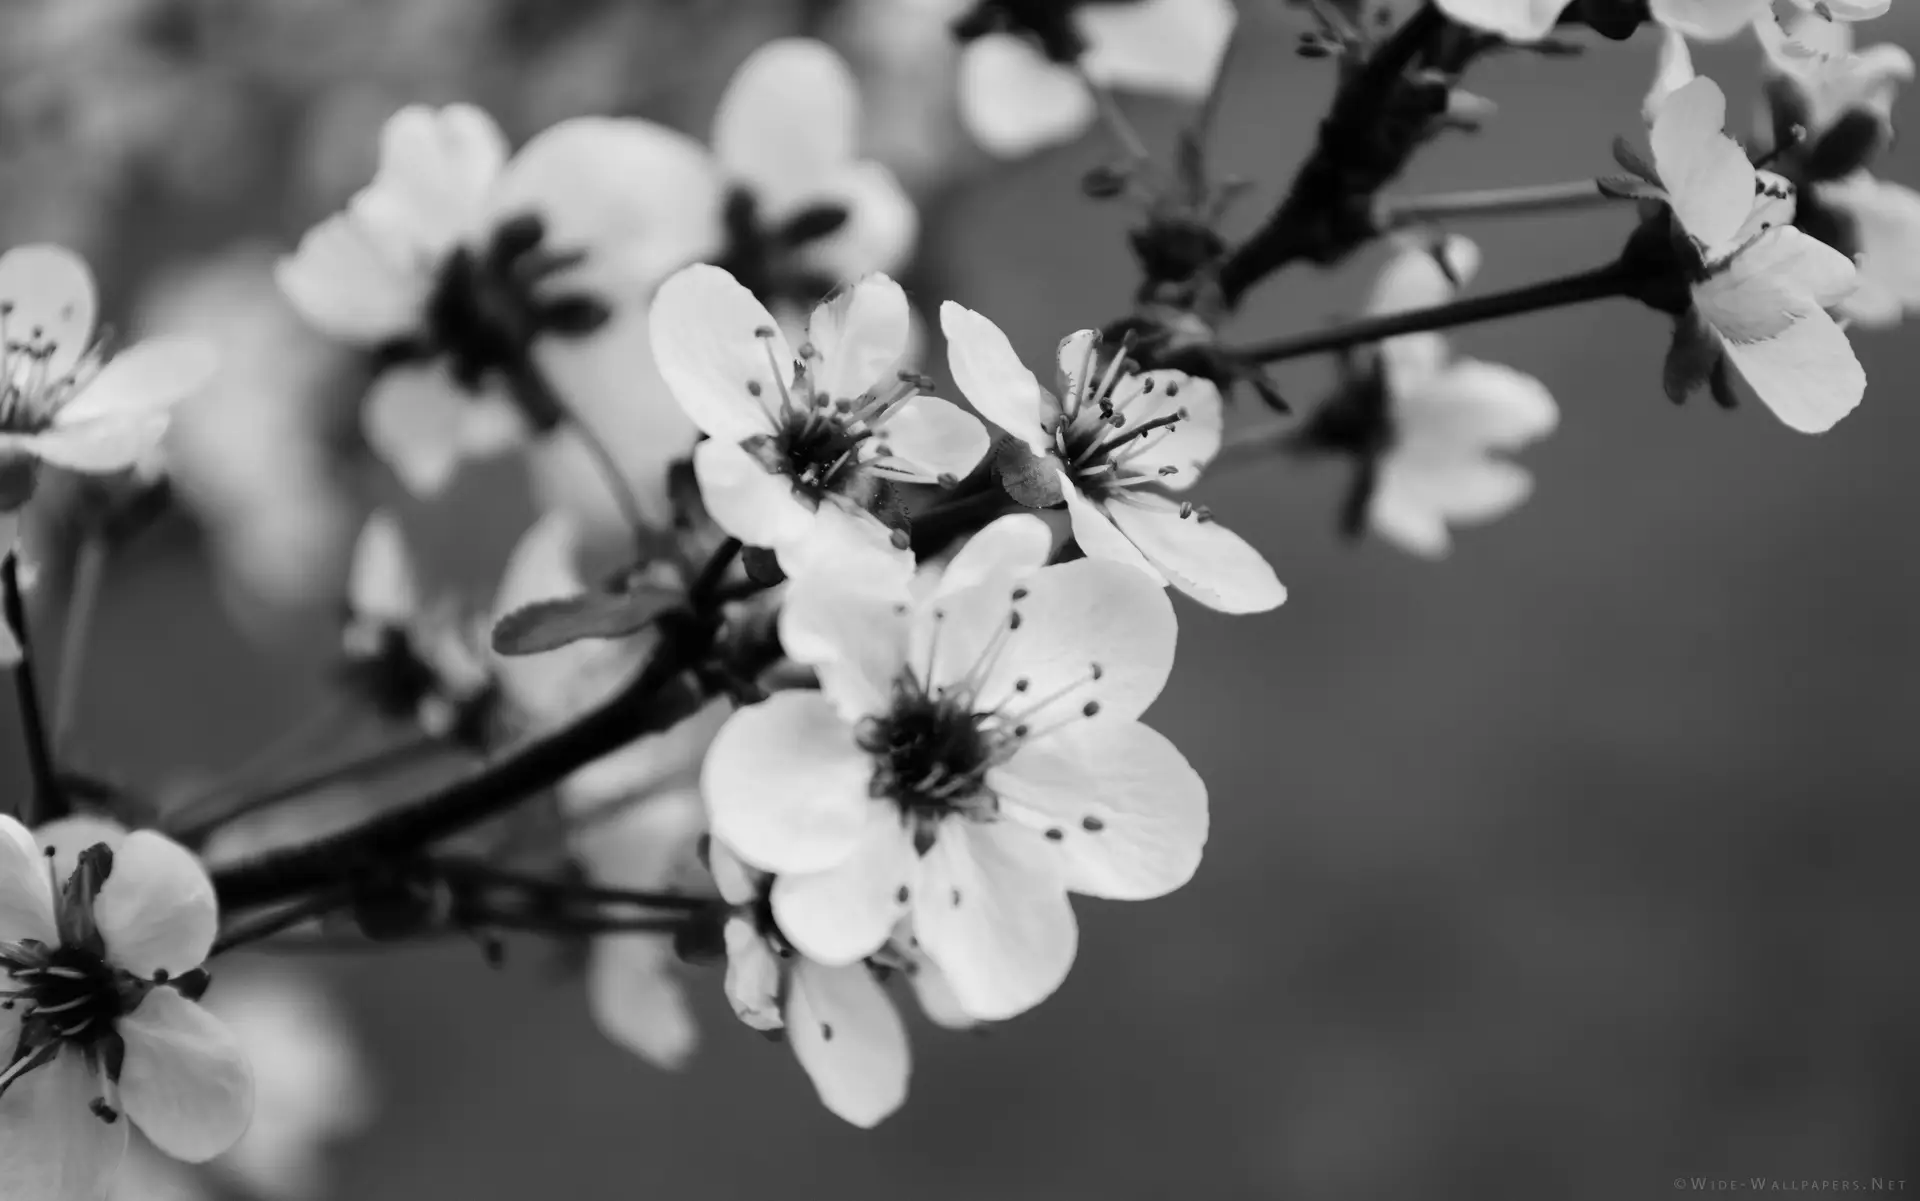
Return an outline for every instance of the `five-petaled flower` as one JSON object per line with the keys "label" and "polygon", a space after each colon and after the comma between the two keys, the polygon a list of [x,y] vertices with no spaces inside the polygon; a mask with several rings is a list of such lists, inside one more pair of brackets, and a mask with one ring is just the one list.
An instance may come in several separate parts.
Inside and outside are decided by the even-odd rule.
{"label": "five-petaled flower", "polygon": [[362,410],[366,437],[410,489],[429,493],[445,485],[462,459],[496,453],[519,443],[528,430],[552,431],[579,410],[598,411],[623,403],[644,405],[644,420],[624,430],[623,466],[643,457],[656,466],[654,487],[635,489],[649,515],[664,516],[663,476],[667,462],[685,452],[693,434],[675,406],[628,394],[633,376],[646,373],[644,298],[664,274],[717,248],[720,240],[718,182],[702,147],[684,135],[641,120],[581,117],[550,126],[509,159],[504,135],[490,117],[469,105],[403,108],[386,124],[377,174],[340,212],[309,231],[277,271],[281,288],[313,325],[338,340],[375,351],[383,365]]}
{"label": "five-petaled flower", "polygon": [[966,43],[959,65],[959,112],[970,133],[990,152],[1005,157],[1019,156],[1080,134],[1096,117],[1096,100],[1088,84],[1197,100],[1212,89],[1236,21],[1232,0],[1128,0],[1087,4],[1084,0],[970,0],[955,21],[956,32]]}
{"label": "five-petaled flower", "polygon": [[1155,486],[1184,492],[1220,449],[1223,421],[1221,397],[1213,383],[1172,370],[1132,371],[1124,345],[1102,366],[1099,333],[1089,329],[1070,334],[1058,344],[1058,394],[1045,388],[1020,361],[1004,333],[984,316],[949,301],[940,310],[952,373],[961,391],[981,414],[1015,439],[1030,455],[1037,490],[1019,498],[1028,503],[1064,500],[1076,539],[1085,555],[1131,564],[1157,581],[1169,582],[1207,606],[1228,613],[1264,612],[1284,602],[1286,592],[1259,551],[1215,521],[1206,508],[1163,495]]}
{"label": "five-petaled flower", "polygon": [[[1537,379],[1500,364],[1451,356],[1444,336],[1430,331],[1383,340],[1373,360],[1351,371],[1345,387],[1304,425],[1298,441],[1307,451],[1340,453],[1355,459],[1355,483],[1344,515],[1349,533],[1357,534],[1363,524],[1412,553],[1436,557],[1450,550],[1448,524],[1491,520],[1516,508],[1532,490],[1529,472],[1495,453],[1514,450],[1553,431],[1558,415],[1552,397]],[[1368,312],[1380,315],[1443,304],[1473,276],[1480,255],[1475,244],[1455,234],[1430,245],[1408,241],[1387,264],[1375,286]]]}
{"label": "five-petaled flower", "polygon": [[1069,891],[1121,900],[1158,897],[1186,883],[1199,861],[1207,829],[1206,786],[1171,743],[1136,719],[1162,688],[1171,666],[1177,628],[1165,591],[1136,569],[1094,558],[1044,568],[1052,542],[1044,521],[1017,514],[986,527],[934,579],[924,574],[892,593],[823,571],[794,581],[781,617],[781,640],[794,659],[816,667],[823,691],[785,691],[736,713],[715,739],[701,778],[716,834],[752,865],[777,874],[771,890],[771,916],[797,951],[824,964],[854,964],[878,952],[904,917],[964,1012],[982,1021],[1008,1018],[1042,1001],[1065,979],[1078,943]]}
{"label": "five-petaled flower", "polygon": [[253,1099],[252,1075],[242,1048],[223,1024],[182,993],[213,947],[218,915],[211,881],[192,853],[156,832],[127,832],[90,818],[54,823],[35,836],[11,817],[0,816],[0,1044],[8,1053],[0,1077],[0,1173],[9,1201],[96,1201],[107,1194],[127,1145],[129,1119],[165,1154],[199,1163],[230,1149],[247,1130]]}
{"label": "five-petaled flower", "polygon": [[1854,265],[1845,255],[1794,227],[1795,191],[1786,179],[1754,168],[1743,149],[1724,132],[1725,97],[1713,80],[1698,76],[1666,93],[1654,109],[1651,136],[1652,170],[1685,248],[1691,304],[1679,321],[1664,373],[1667,390],[1677,401],[1704,384],[1726,404],[1737,398],[1736,384],[1764,402],[1784,424],[1800,432],[1823,433],[1856,407],[1865,392],[1865,375],[1842,328],[1827,311],[1844,302],[1857,283]]}
{"label": "five-petaled flower", "polygon": [[676,274],[660,287],[651,314],[655,357],[675,397],[709,438],[694,449],[693,464],[706,507],[717,525],[747,545],[773,549],[790,575],[824,546],[867,547],[884,554],[888,533],[872,512],[892,482],[950,482],[969,474],[989,449],[989,437],[978,419],[949,402],[924,394],[924,378],[900,368],[911,335],[908,303],[900,286],[884,275],[870,275],[813,309],[806,342],[796,354],[767,308],[725,270],[698,264]]}
{"label": "five-petaled flower", "polygon": [[[1646,15],[1669,31],[1697,40],[1724,41],[1753,26],[1763,31],[1773,22],[1773,0],[1649,0]],[[1438,0],[1438,7],[1451,19],[1469,26],[1490,31],[1515,42],[1536,42],[1550,35],[1574,0]],[[1889,9],[1891,0],[1792,0],[1796,6],[1825,20],[1856,21],[1881,16]]]}

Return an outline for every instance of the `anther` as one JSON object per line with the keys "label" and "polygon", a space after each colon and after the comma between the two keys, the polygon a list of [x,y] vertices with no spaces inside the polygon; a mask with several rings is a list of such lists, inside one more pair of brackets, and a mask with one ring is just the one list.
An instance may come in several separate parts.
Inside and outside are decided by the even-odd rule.
{"label": "anther", "polygon": [[1021,693],[1028,691],[1031,685],[1031,679],[1024,677],[1016,679],[1013,686],[1015,691]]}
{"label": "anther", "polygon": [[770,339],[775,336],[775,330],[770,326],[758,326],[754,331],[755,338]]}
{"label": "anther", "polygon": [[1064,840],[1064,831],[1058,827],[1050,828],[1045,831],[1045,837],[1049,840],[1058,842]]}
{"label": "anther", "polygon": [[1182,502],[1179,511],[1179,518],[1184,519],[1189,518],[1192,514],[1194,507],[1191,502]]}
{"label": "anther", "polygon": [[1096,681],[1102,679],[1104,672],[1103,667],[1098,663],[1092,663],[1090,667],[1091,678]]}
{"label": "anther", "polygon": [[89,1108],[93,1115],[104,1123],[111,1125],[118,1121],[120,1115],[118,1111],[108,1104],[104,1098],[95,1097],[89,1104]]}
{"label": "anther", "polygon": [[749,381],[745,387],[749,395],[756,397],[762,395],[763,391],[762,385],[757,381]]}
{"label": "anther", "polygon": [[1100,703],[1097,701],[1088,701],[1082,708],[1083,715],[1090,718],[1096,716],[1100,710]]}
{"label": "anther", "polygon": [[1025,599],[1029,594],[1029,590],[1024,587],[1017,587],[1012,590],[1011,596],[1014,601],[1019,601]]}
{"label": "anther", "polygon": [[1085,816],[1082,821],[1082,827],[1089,832],[1101,832],[1104,828],[1104,821],[1098,817],[1090,816]]}

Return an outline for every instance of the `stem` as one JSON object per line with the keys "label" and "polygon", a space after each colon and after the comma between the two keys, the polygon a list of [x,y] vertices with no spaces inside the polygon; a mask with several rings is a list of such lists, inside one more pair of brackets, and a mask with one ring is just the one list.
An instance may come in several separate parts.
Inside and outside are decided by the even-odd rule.
{"label": "stem", "polygon": [[44,720],[34,666],[26,608],[19,580],[17,551],[9,551],[0,564],[0,585],[5,619],[11,627],[18,641],[21,657],[13,672],[23,736],[32,782],[31,804],[24,806],[23,822],[30,827],[64,816],[66,811],[65,798],[58,784],[56,768]]}
{"label": "stem", "polygon": [[715,905],[713,898],[641,890],[606,887],[506,869],[479,862],[458,860],[441,860],[434,864],[435,870],[448,881],[475,886],[508,888],[541,894],[547,899],[572,900],[602,904],[622,904],[677,911],[697,911]]}
{"label": "stem", "polygon": [[65,747],[77,716],[94,617],[108,558],[108,543],[100,536],[88,536],[82,540],[76,555],[67,616],[63,629],[52,733],[55,750]]}
{"label": "stem", "polygon": [[1405,334],[1440,330],[1486,320],[1624,295],[1640,278],[1640,274],[1618,261],[1582,273],[1485,296],[1466,298],[1431,307],[1375,316],[1325,330],[1277,339],[1232,352],[1237,357],[1249,363],[1272,363],[1328,351],[1336,351]]}
{"label": "stem", "polygon": [[663,730],[693,711],[702,699],[699,689],[669,687],[709,652],[718,623],[683,613],[678,620],[664,620],[660,645],[639,674],[615,695],[568,726],[529,743],[483,769],[430,792],[419,800],[305,845],[264,853],[214,872],[214,883],[222,906],[230,910],[266,904],[331,883],[378,857],[415,849],[508,810],[590,762],[646,734]]}
{"label": "stem", "polygon": [[269,938],[327,913],[346,904],[351,895],[344,889],[330,889],[281,907],[233,924],[214,944],[209,953],[209,959],[243,946]]}
{"label": "stem", "polygon": [[616,459],[588,422],[561,398],[545,375],[529,356],[522,356],[506,373],[511,387],[522,396],[522,404],[528,411],[563,416],[576,432],[628,528],[641,558],[648,558],[648,525],[644,519],[638,501]]}
{"label": "stem", "polygon": [[1139,164],[1152,160],[1143,140],[1127,118],[1110,90],[1104,85],[1094,80],[1081,63],[1075,62],[1075,70],[1081,81],[1095,100],[1102,123],[1107,128],[1128,158]]}
{"label": "stem", "polygon": [[322,790],[331,786],[385,773],[430,753],[448,749],[447,744],[432,736],[420,735],[343,763],[335,763],[284,782],[264,792],[228,805],[218,806],[216,811],[196,816],[191,811],[171,821],[173,838],[190,845],[196,844],[222,826],[277,804]]}
{"label": "stem", "polygon": [[1531,213],[1583,208],[1612,202],[1613,198],[1601,192],[1595,179],[1581,179],[1564,182],[1508,188],[1473,190],[1399,198],[1379,197],[1375,207],[1375,225],[1383,232],[1445,218]]}
{"label": "stem", "polygon": [[255,784],[245,778],[263,767],[288,757],[325,732],[345,715],[347,706],[344,697],[331,694],[314,713],[270,740],[225,774],[221,781],[196,797],[178,803],[174,808],[183,812],[209,808],[218,801],[235,796]]}

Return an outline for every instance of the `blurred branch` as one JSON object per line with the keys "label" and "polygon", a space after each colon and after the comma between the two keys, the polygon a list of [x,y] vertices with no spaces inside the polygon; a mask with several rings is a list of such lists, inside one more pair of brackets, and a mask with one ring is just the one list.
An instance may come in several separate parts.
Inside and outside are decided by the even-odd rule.
{"label": "blurred branch", "polygon": [[22,822],[31,827],[65,816],[67,808],[64,792],[60,787],[39,693],[24,597],[19,578],[19,551],[9,549],[0,563],[0,587],[3,591],[4,616],[19,644],[20,660],[12,669],[32,787],[30,803],[23,807]]}

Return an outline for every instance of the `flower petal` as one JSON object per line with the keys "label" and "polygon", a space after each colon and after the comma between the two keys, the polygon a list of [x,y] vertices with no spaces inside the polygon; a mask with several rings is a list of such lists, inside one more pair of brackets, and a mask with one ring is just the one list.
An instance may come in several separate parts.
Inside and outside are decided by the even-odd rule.
{"label": "flower petal", "polygon": [[1070,891],[1111,899],[1138,900],[1162,896],[1186,884],[1198,866],[1208,831],[1208,796],[1204,782],[1176,747],[1156,731],[1137,722],[1074,723],[1022,747],[1011,760],[989,773],[988,782],[1003,803],[1003,812],[1042,835],[1061,858],[1064,883]]}
{"label": "flower petal", "polygon": [[156,832],[142,829],[128,834],[114,852],[113,868],[95,900],[94,914],[112,964],[146,980],[163,971],[178,977],[204,964],[217,932],[218,909],[212,883],[198,859],[182,845]]}
{"label": "flower petal", "polygon": [[918,482],[933,483],[945,478],[963,479],[973,471],[987,454],[992,441],[983,424],[972,414],[947,401],[928,395],[915,395],[892,407],[878,423],[879,461],[893,473]]}
{"label": "flower petal", "polygon": [[724,237],[720,222],[723,185],[709,155],[696,140],[664,126],[640,119],[591,116],[558,121],[528,141],[508,164],[488,207],[493,222],[532,213],[540,216],[548,249],[585,252],[585,261],[566,276],[568,285],[590,287],[618,303],[641,303],[666,274],[718,251]]}
{"label": "flower petal", "polygon": [[82,422],[62,422],[40,433],[22,436],[19,441],[31,454],[43,461],[74,472],[94,474],[106,474],[124,471],[149,458],[165,436],[168,421],[164,413],[104,418]]}
{"label": "flower petal", "polygon": [[1124,494],[1106,509],[1116,526],[1175,587],[1209,607],[1225,613],[1265,612],[1284,603],[1287,591],[1259,551],[1218,522],[1196,510],[1183,518],[1181,506],[1168,499],[1135,491]]}
{"label": "flower petal", "polygon": [[904,292],[893,279],[876,273],[856,281],[813,309],[808,326],[808,339],[818,356],[812,381],[816,389],[832,399],[852,399],[891,385],[910,338],[910,309]]}
{"label": "flower petal", "polygon": [[183,336],[160,336],[143,341],[112,357],[94,378],[56,413],[55,426],[102,420],[122,419],[167,413],[180,402],[206,386],[219,366],[214,346],[198,338]]}
{"label": "flower petal", "polygon": [[445,488],[466,453],[461,438],[473,398],[464,393],[439,364],[413,364],[388,368],[375,380],[363,402],[361,421],[368,443],[414,496],[430,496]]}
{"label": "flower petal", "polygon": [[354,614],[392,625],[403,625],[415,616],[420,606],[418,582],[398,520],[389,511],[376,509],[369,515],[355,546],[348,578],[349,604]]}
{"label": "flower petal", "polygon": [[1235,24],[1235,10],[1231,0],[1140,0],[1126,5],[1082,5],[1075,15],[1088,44],[1082,63],[1091,78],[1116,87],[1193,99],[1203,98],[1212,87]]}
{"label": "flower petal", "polygon": [[781,1029],[783,1022],[780,1010],[783,971],[780,961],[768,944],[754,929],[751,921],[736,917],[728,920],[723,931],[728,957],[725,990],[736,1016],[746,1025],[761,1031]]}
{"label": "flower petal", "polygon": [[70,1048],[60,1051],[54,1061],[27,1074],[0,1096],[0,1180],[5,1180],[7,1201],[105,1201],[122,1164],[128,1141],[127,1122],[102,1122],[90,1112],[89,1105],[103,1094],[100,1081],[79,1050]]}
{"label": "flower petal", "polygon": [[855,851],[872,805],[867,789],[874,770],[871,759],[855,743],[852,730],[824,696],[816,692],[785,691],[736,712],[718,734],[705,762],[702,778],[714,832],[748,863],[775,872],[821,871],[841,863]]}
{"label": "flower petal", "polygon": [[116,822],[91,815],[74,815],[44,824],[34,831],[34,838],[53,864],[53,878],[64,884],[77,866],[81,853],[94,846],[103,844],[117,852],[129,832]]}
{"label": "flower petal", "polygon": [[1572,0],[1438,0],[1438,6],[1447,16],[1461,24],[1499,34],[1511,41],[1524,43],[1541,40],[1552,30]]}
{"label": "flower petal", "polygon": [[1897,322],[1908,310],[1920,308],[1920,192],[1860,172],[1840,181],[1814,185],[1820,201],[1850,215],[1858,242],[1858,289],[1842,303],[1842,311],[1863,325],[1882,326]]}
{"label": "flower petal", "polygon": [[943,970],[963,1011],[981,1020],[1004,1020],[1025,1011],[1055,992],[1070,970],[1077,948],[1077,926],[1059,871],[1042,838],[1015,824],[947,821],[922,862],[922,883],[913,908],[914,928],[925,952]]}
{"label": "flower petal", "polygon": [[591,529],[625,534],[627,521],[584,437],[589,435],[605,447],[643,519],[663,528],[672,518],[666,483],[670,465],[690,454],[699,432],[688,414],[675,400],[656,368],[646,311],[638,305],[620,305],[608,323],[587,338],[543,340],[535,346],[536,361],[567,405],[570,420],[531,448],[529,470],[544,507],[563,507],[579,516]]}
{"label": "flower petal", "polygon": [[941,573],[938,583],[938,595],[947,595],[968,588],[992,583],[1010,587],[1015,579],[1024,577],[1044,567],[1053,549],[1053,532],[1043,519],[1029,513],[1014,513],[997,519],[973,535],[953,556]]}
{"label": "flower petal", "polygon": [[835,279],[856,279],[872,271],[895,271],[904,265],[910,257],[919,233],[919,216],[913,201],[890,168],[876,162],[857,162],[845,168],[824,187],[819,202],[844,206],[848,215],[844,225],[801,249],[803,261]]}
{"label": "flower petal", "polygon": [[948,362],[955,381],[966,399],[984,419],[1022,441],[1038,455],[1052,451],[1051,437],[1043,427],[1045,396],[1039,381],[1021,362],[1004,333],[986,317],[948,300],[941,306],[941,324],[948,343]]}
{"label": "flower petal", "polygon": [[702,430],[717,440],[738,442],[774,430],[771,414],[778,413],[796,357],[774,318],[755,297],[722,268],[701,264],[677,272],[659,288],[650,313],[652,347],[658,368],[676,400]]}
{"label": "flower petal", "polygon": [[1217,455],[1222,441],[1224,424],[1223,403],[1213,382],[1166,369],[1124,378],[1116,384],[1111,401],[1133,429],[1153,420],[1184,411],[1186,416],[1171,427],[1152,432],[1119,449],[1112,458],[1130,474],[1162,475],[1161,485],[1178,492],[1196,484],[1205,466]]}
{"label": "flower petal", "polygon": [[1864,394],[1866,379],[1845,332],[1825,311],[1816,309],[1770,337],[1752,342],[1723,338],[1728,358],[1744,384],[1788,427],[1802,433],[1823,433],[1856,408]]}
{"label": "flower petal", "polygon": [[796,1056],[828,1110],[856,1126],[870,1128],[899,1108],[905,1099],[911,1061],[903,1022],[870,971],[862,965],[828,967],[804,961],[796,965],[784,1020]]}
{"label": "flower petal", "polygon": [[1669,27],[1663,32],[1654,80],[1642,104],[1643,119],[1650,127],[1657,118],[1658,110],[1673,93],[1690,82],[1696,75],[1685,35]]}
{"label": "flower petal", "polygon": [[1092,502],[1074,485],[1063,469],[1060,473],[1062,489],[1075,541],[1087,557],[1123,564],[1134,568],[1158,584],[1166,585],[1166,578],[1113,522],[1104,508]]}
{"label": "flower petal", "polygon": [[906,912],[920,872],[913,837],[901,814],[888,804],[871,804],[855,849],[837,865],[822,872],[781,874],[774,882],[770,901],[780,929],[800,952],[812,960],[831,965],[850,964],[874,954],[887,941],[896,923]]}
{"label": "flower petal", "polygon": [[798,206],[823,194],[843,167],[854,160],[859,129],[859,95],[853,73],[839,54],[826,44],[810,38],[789,37],[764,43],[739,66],[725,90],[716,112],[711,140],[715,155],[729,175],[756,191],[764,215],[776,221]]}
{"label": "flower petal", "polygon": [[1544,385],[1534,377],[1500,364],[1464,359],[1451,364],[1415,390],[1395,398],[1394,422],[1401,447],[1465,450],[1488,448],[1513,449],[1549,434],[1558,422],[1557,406]]}
{"label": "flower petal", "polygon": [[1651,0],[1651,13],[1658,23],[1689,37],[1706,41],[1722,41],[1732,37],[1768,15],[1771,0]]}
{"label": "flower petal", "polygon": [[1369,509],[1369,523],[1382,536],[1408,552],[1427,557],[1442,557],[1452,548],[1447,523],[1485,522],[1504,514],[1521,504],[1531,492],[1532,480],[1527,470],[1506,461],[1454,454],[1430,455],[1396,454],[1383,461]]}
{"label": "flower petal", "polygon": [[384,207],[390,218],[424,254],[435,259],[481,231],[488,196],[499,178],[509,150],[504,134],[488,114],[472,105],[456,104],[438,108],[413,104],[394,113],[382,130],[379,162],[375,177],[363,196]]}
{"label": "flower petal", "polygon": [[1076,73],[1052,62],[1020,38],[997,33],[979,37],[964,48],[959,61],[959,112],[968,131],[989,153],[1006,158],[1023,156],[1048,145],[1073,139],[1094,121],[1096,103]]}
{"label": "flower petal", "polygon": [[702,498],[710,516],[720,528],[750,546],[778,549],[808,536],[814,526],[815,510],[800,497],[790,476],[773,471],[735,442],[716,438],[701,442],[694,450],[693,462]]}
{"label": "flower petal", "polygon": [[822,690],[847,722],[885,711],[905,663],[908,626],[901,599],[886,589],[865,586],[863,580],[849,580],[840,571],[813,571],[792,583],[779,616],[780,646],[797,662],[815,668]]}
{"label": "flower petal", "polygon": [[1742,148],[1724,132],[1726,110],[1724,94],[1712,79],[1700,76],[1671,93],[1659,109],[1650,134],[1653,163],[1678,223],[1714,257],[1739,233],[1756,204],[1755,171]]}
{"label": "flower petal", "polygon": [[245,1133],[252,1116],[254,1093],[252,1071],[242,1046],[223,1022],[171,988],[158,988],[149,993],[136,1010],[120,1018],[116,1027],[127,1045],[120,1081],[121,1099],[127,1115],[156,1146],[175,1159],[202,1163],[229,1150]]}
{"label": "flower petal", "polygon": [[655,1066],[671,1070],[683,1067],[698,1043],[698,1029],[683,987],[673,973],[677,960],[669,937],[658,934],[603,935],[594,940],[587,978],[588,999],[595,1021],[608,1037]]}
{"label": "flower petal", "polygon": [[51,946],[59,943],[53,901],[53,882],[48,863],[32,833],[11,816],[0,814],[0,942],[17,942],[32,939]]}
{"label": "flower petal", "polygon": [[32,340],[52,347],[41,368],[47,378],[63,378],[76,368],[91,344],[98,311],[97,292],[91,270],[79,255],[64,247],[44,242],[13,247],[0,256],[0,304],[8,305],[5,336],[12,341]]}
{"label": "flower petal", "polygon": [[369,346],[413,332],[422,322],[436,264],[429,260],[413,261],[392,252],[354,213],[343,213],[331,217],[304,233],[293,254],[279,260],[274,269],[275,282],[288,301],[311,326],[328,336],[350,343]]}

